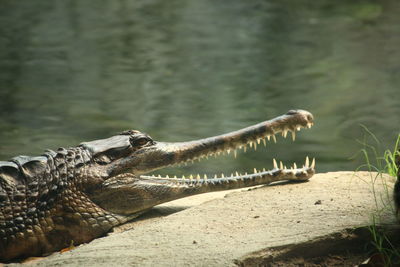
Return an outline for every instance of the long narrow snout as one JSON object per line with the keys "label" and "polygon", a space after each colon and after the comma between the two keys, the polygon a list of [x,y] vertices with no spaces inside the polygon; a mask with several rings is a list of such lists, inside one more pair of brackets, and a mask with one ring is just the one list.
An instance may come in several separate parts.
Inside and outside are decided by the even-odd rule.
{"label": "long narrow snout", "polygon": [[209,156],[223,152],[231,153],[236,153],[236,149],[241,148],[246,149],[247,146],[256,146],[262,142],[265,144],[266,140],[275,140],[276,133],[281,133],[285,137],[290,132],[294,140],[295,133],[302,128],[310,128],[313,124],[313,117],[310,112],[302,110],[292,110],[283,115],[267,121],[232,132],[212,137],[192,141],[171,143],[163,142],[157,142],[152,146],[138,152],[140,156],[134,155],[130,158],[125,159],[123,163],[119,163],[131,168],[135,174],[143,174],[161,168]]}

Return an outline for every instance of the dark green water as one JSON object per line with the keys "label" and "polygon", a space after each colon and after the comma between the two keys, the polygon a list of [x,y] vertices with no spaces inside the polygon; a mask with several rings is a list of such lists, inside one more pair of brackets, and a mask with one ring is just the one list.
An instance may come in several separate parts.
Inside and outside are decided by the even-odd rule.
{"label": "dark green water", "polygon": [[354,170],[360,163],[360,159],[348,159],[362,147],[355,140],[363,138],[364,133],[359,124],[367,126],[381,140],[383,148],[393,145],[400,128],[400,1],[394,0],[369,1],[353,0],[287,1],[200,0],[72,1],[0,1],[0,160],[5,160],[19,154],[37,155],[47,148],[55,149],[60,146],[72,146],[84,141],[106,137],[130,128],[142,130],[163,141],[182,141],[228,132],[279,115],[294,107],[311,111],[317,120],[314,128],[299,133],[296,143],[279,138],[277,144],[253,153],[240,154],[237,160],[227,157],[187,167],[185,171],[251,170],[255,167],[271,166],[272,156],[291,162],[302,162],[306,154],[317,158],[317,171]]}

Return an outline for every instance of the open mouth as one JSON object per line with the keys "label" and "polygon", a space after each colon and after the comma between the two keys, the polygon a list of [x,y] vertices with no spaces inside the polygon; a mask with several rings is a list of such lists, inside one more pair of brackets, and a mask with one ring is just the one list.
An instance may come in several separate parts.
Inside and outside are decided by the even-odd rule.
{"label": "open mouth", "polygon": [[[291,138],[294,142],[296,138],[296,132],[312,127],[314,123],[313,115],[307,111],[299,110],[293,110],[282,116],[240,130],[217,136],[189,142],[173,143],[163,143],[163,149],[175,152],[174,161],[166,166],[180,166],[189,164],[206,159],[212,159],[224,155],[232,155],[235,159],[240,151],[257,150],[258,147],[262,146],[266,147],[268,142],[277,142],[277,135],[282,135],[283,138]],[[251,171],[243,173],[236,171],[229,174],[217,174],[210,176],[206,174],[191,174],[179,176],[174,174],[170,175],[154,174],[143,174],[139,177],[144,180],[164,180],[175,181],[180,184],[186,184],[191,185],[207,183],[218,183],[241,180],[254,180],[261,179],[264,181],[270,178],[271,182],[278,180],[297,180],[301,181],[308,180],[315,172],[315,158],[311,160],[307,156],[303,162],[298,164],[294,163],[289,166],[285,166],[282,161],[272,160],[272,169],[254,169]]]}

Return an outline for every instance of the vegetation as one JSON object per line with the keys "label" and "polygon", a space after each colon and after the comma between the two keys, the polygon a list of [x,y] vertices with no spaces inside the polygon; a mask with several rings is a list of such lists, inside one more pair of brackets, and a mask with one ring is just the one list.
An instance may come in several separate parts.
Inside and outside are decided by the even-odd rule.
{"label": "vegetation", "polygon": [[[393,150],[387,149],[382,152],[382,145],[373,133],[365,126],[361,125],[365,132],[363,140],[356,140],[364,147],[359,151],[364,157],[365,163],[358,167],[356,171],[366,168],[371,172],[386,173],[394,177],[398,176],[397,175],[398,167],[396,163],[396,159],[400,154],[399,150],[400,140],[400,133],[397,137]],[[374,140],[375,146],[368,143],[369,138],[370,139]]]}
{"label": "vegetation", "polygon": [[[381,144],[374,134],[366,127],[363,124],[361,127],[364,129],[365,133],[363,140],[357,140],[363,147],[359,152],[364,157],[365,163],[358,167],[356,171],[366,169],[371,173],[371,180],[374,185],[378,178],[382,178],[385,185],[386,185],[385,180],[383,178],[382,174],[386,173],[396,178],[398,172],[400,155],[399,147],[400,143],[400,134],[398,135],[392,150],[388,149],[382,151]],[[371,243],[376,253],[371,256],[370,261],[386,266],[392,266],[400,263],[400,251],[398,242],[394,243],[383,230],[378,227],[377,217],[373,217],[373,223],[369,228],[372,238]],[[391,200],[388,187],[386,186],[387,196],[389,199],[389,205],[385,205],[385,209],[389,209],[394,213],[396,213],[393,205],[393,201]],[[370,138],[375,143],[373,146],[369,142]],[[379,201],[374,193],[375,198],[375,202]],[[373,174],[374,171],[377,174]]]}

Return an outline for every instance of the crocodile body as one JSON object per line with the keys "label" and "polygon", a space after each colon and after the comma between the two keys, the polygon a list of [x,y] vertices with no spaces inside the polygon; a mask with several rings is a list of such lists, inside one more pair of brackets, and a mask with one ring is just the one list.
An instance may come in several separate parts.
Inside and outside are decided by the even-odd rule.
{"label": "crocodile body", "polygon": [[294,140],[295,131],[313,125],[313,116],[308,111],[294,110],[284,115],[231,133],[188,142],[168,143],[155,141],[148,135],[134,130],[126,131],[110,138],[83,143],[76,147],[66,149],[60,148],[55,151],[48,150],[40,157],[19,156],[7,161],[0,161],[0,260],[5,261],[46,254],[70,246],[71,242],[78,244],[88,242],[107,233],[115,226],[132,219],[154,206],[164,202],[196,194],[266,184],[276,181],[285,180],[305,181],[314,174],[314,162],[310,164],[307,157],[305,165],[301,169],[295,166],[291,169],[278,165],[274,159],[274,169],[259,171],[255,170],[253,174],[236,174],[229,177],[208,178],[204,175],[174,178],[150,175],[146,173],[162,168],[232,151],[236,157],[236,149],[254,148],[259,144],[271,138],[275,141],[275,134],[281,132],[284,137],[291,131]]}

